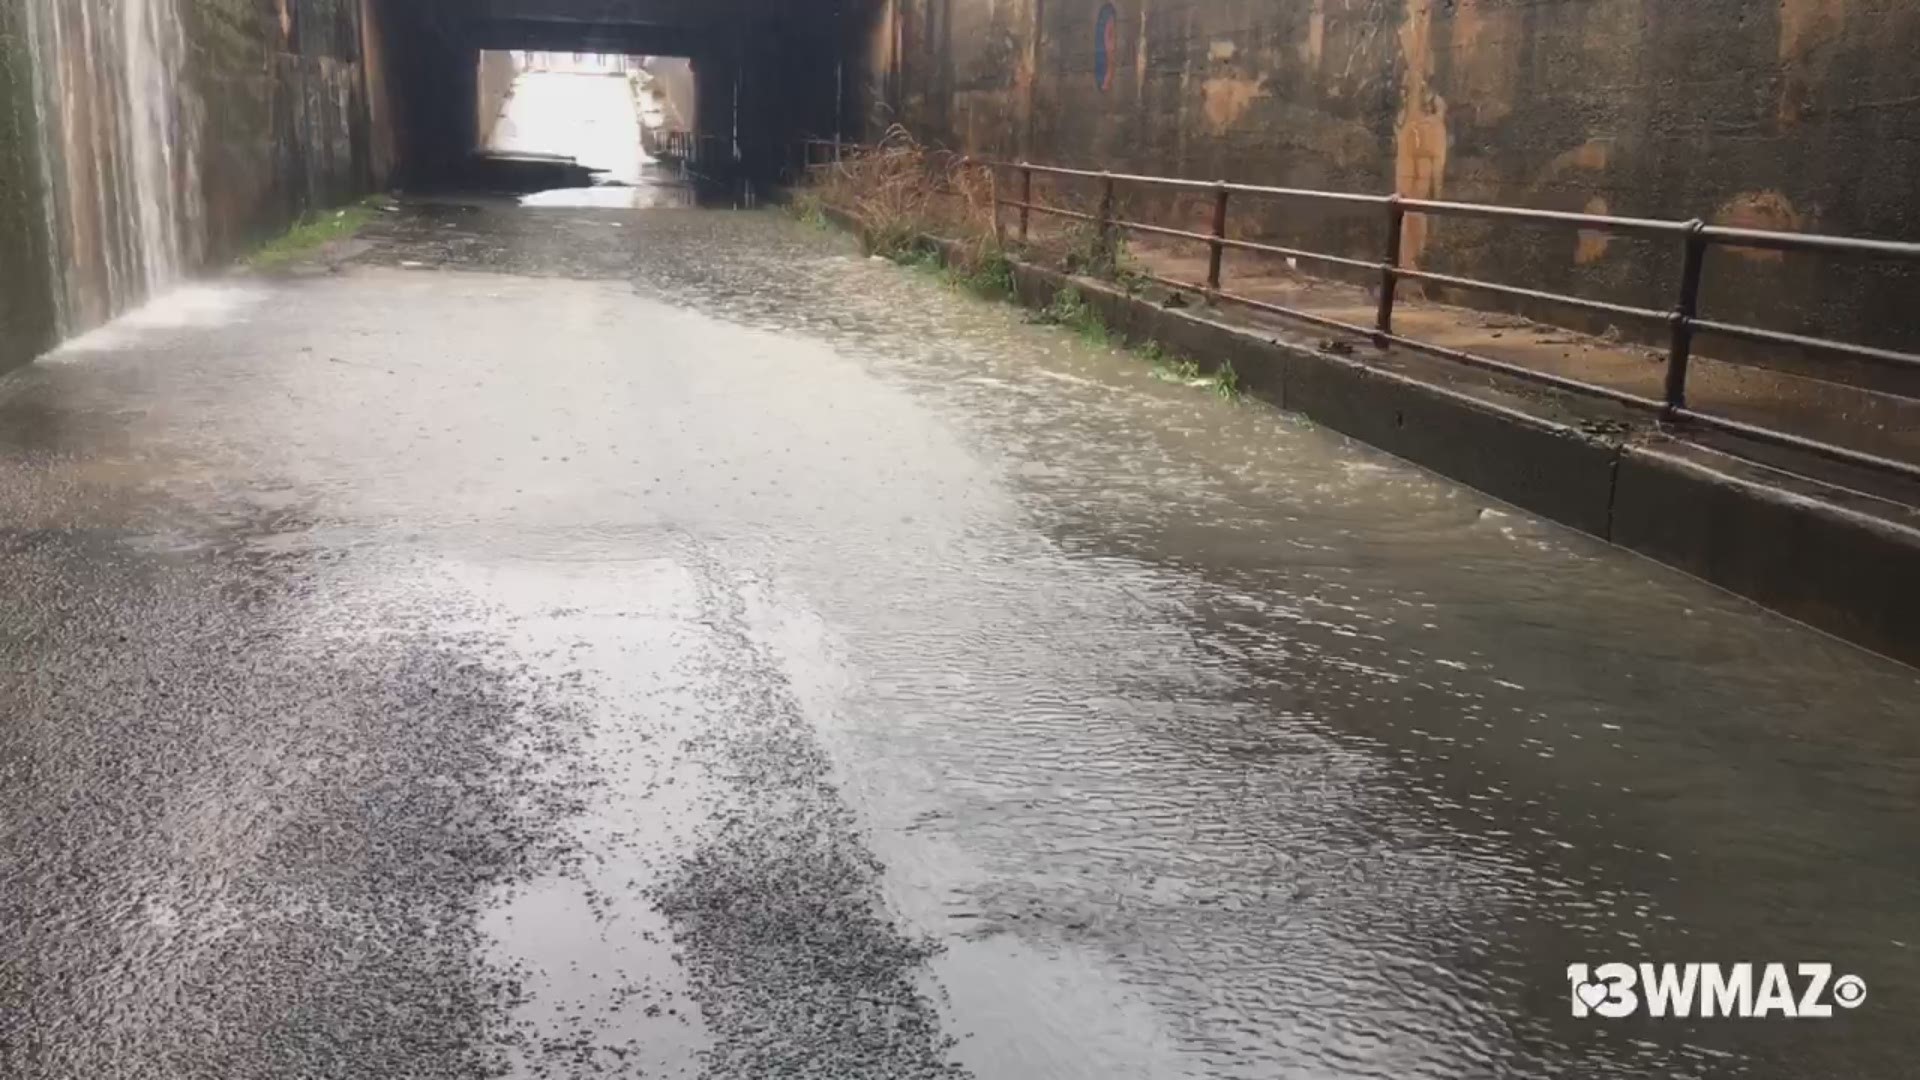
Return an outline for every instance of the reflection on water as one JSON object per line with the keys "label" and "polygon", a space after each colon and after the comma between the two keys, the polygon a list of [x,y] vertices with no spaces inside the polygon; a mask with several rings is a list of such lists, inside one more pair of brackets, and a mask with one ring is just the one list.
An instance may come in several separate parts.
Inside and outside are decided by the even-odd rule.
{"label": "reflection on water", "polygon": [[587,188],[569,188],[544,191],[519,197],[519,205],[529,207],[564,208],[638,209],[684,208],[696,205],[695,188],[667,175],[633,186],[604,185]]}

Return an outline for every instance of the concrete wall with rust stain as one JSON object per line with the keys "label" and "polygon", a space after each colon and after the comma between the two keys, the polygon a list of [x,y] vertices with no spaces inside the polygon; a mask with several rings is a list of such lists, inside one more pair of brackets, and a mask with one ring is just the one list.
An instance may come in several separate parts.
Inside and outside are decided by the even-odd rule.
{"label": "concrete wall with rust stain", "polygon": [[[180,145],[197,149],[193,169],[199,197],[184,255],[190,261],[218,262],[284,227],[303,212],[338,203],[364,190],[375,174],[374,134],[360,61],[362,0],[180,0],[178,8],[187,44],[188,76],[177,105],[191,136]],[[138,297],[60,283],[56,265],[71,252],[55,255],[59,198],[73,193],[71,177],[90,175],[101,166],[94,159],[57,161],[41,111],[34,108],[34,85],[54,58],[39,55],[26,32],[22,4],[0,4],[0,369],[26,361],[54,344],[60,332],[77,333],[117,313],[114,308]],[[89,70],[66,76],[82,95],[121,92],[100,82],[110,76]],[[90,206],[69,227],[93,238],[98,214],[117,213],[120,207]]]}
{"label": "concrete wall with rust stain", "polygon": [[360,0],[360,46],[359,66],[363,82],[365,115],[361,134],[368,186],[375,190],[386,188],[395,175],[400,158],[399,133],[396,120],[397,108],[388,74],[389,33],[387,16],[378,0]]}
{"label": "concrete wall with rust stain", "polygon": [[207,250],[211,257],[230,256],[310,210],[338,204],[364,191],[372,178],[373,135],[368,124],[367,88],[360,62],[363,48],[361,0],[307,0],[284,7],[255,0],[187,0],[182,7],[193,57],[192,72],[199,98],[205,104],[201,174],[206,208]]}
{"label": "concrete wall with rust stain", "polygon": [[520,73],[519,65],[513,53],[503,50],[488,50],[481,52],[477,68],[477,90],[478,106],[476,122],[478,126],[478,144],[483,147],[490,145],[497,126]]}
{"label": "concrete wall with rust stain", "polygon": [[[1708,220],[1920,240],[1920,7],[1907,0],[1341,0],[1116,0],[1119,32],[1107,89],[1096,82],[1098,0],[896,0],[876,11],[873,38],[892,43],[881,108],[927,139],[970,150],[1195,177],[1496,202],[1543,208]],[[1656,307],[1672,306],[1678,260],[1670,245],[1567,229],[1534,229],[1457,219],[1410,221],[1405,248],[1420,266]],[[1908,314],[1920,273],[1816,258],[1721,251],[1710,258],[1704,303],[1710,316],[1920,348],[1920,326]],[[1295,204],[1235,212],[1244,231],[1327,250],[1378,257],[1380,224]],[[1162,208],[1203,224],[1203,200]]]}
{"label": "concrete wall with rust stain", "polygon": [[0,4],[0,370],[16,365],[46,349],[54,341],[57,319],[49,256],[50,244],[41,157],[39,123],[34,106],[34,73],[23,9],[17,4]]}

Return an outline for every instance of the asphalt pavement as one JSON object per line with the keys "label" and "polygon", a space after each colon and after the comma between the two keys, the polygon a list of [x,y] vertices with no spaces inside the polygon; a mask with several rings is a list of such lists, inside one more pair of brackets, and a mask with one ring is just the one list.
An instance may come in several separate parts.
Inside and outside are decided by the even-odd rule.
{"label": "asphalt pavement", "polygon": [[[1231,402],[1127,355],[856,252],[845,239],[761,210],[530,208],[447,198],[407,204],[353,248],[279,277],[241,273],[192,286],[0,380],[0,1070],[22,1080],[652,1076],[861,1078],[1911,1076],[1920,938],[1920,683],[1911,672],[1253,402]],[[1827,962],[1866,981],[1868,1000],[1827,1020],[1613,1020],[1572,1016],[1567,965],[1613,961]]]}

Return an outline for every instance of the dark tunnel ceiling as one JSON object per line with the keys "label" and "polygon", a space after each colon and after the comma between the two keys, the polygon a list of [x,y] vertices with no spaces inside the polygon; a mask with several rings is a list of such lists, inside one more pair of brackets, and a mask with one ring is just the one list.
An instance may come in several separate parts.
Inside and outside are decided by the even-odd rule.
{"label": "dark tunnel ceiling", "polygon": [[518,49],[664,55],[696,55],[720,46],[732,37],[766,0],[427,0],[435,28],[471,47],[492,49]]}

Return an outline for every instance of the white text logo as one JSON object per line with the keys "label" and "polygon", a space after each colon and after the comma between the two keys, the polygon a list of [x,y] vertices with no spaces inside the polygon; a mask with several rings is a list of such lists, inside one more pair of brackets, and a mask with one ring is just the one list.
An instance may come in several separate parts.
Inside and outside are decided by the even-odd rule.
{"label": "white text logo", "polygon": [[1632,964],[1613,962],[1591,966],[1575,962],[1567,967],[1572,1017],[1624,1018],[1643,1010],[1648,1017],[1703,1018],[1824,1018],[1832,1016],[1834,1004],[1848,1010],[1860,1006],[1866,998],[1866,984],[1857,974],[1834,977],[1830,963],[1736,963]]}

